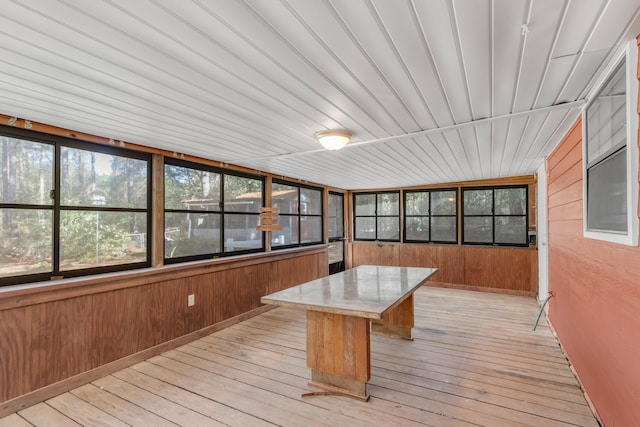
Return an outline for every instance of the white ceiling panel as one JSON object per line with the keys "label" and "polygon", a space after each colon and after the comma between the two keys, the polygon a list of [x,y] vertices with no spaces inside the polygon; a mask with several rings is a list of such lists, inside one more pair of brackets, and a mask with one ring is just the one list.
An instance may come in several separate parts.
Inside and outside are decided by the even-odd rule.
{"label": "white ceiling panel", "polygon": [[[207,1],[203,0],[0,0],[0,113],[108,138],[226,162],[284,177],[346,189],[388,188],[532,174],[579,116],[581,102],[608,60],[640,22],[638,0],[396,0],[280,0]],[[345,128],[353,132],[353,141],[339,152],[326,151],[314,140],[316,131]]]}

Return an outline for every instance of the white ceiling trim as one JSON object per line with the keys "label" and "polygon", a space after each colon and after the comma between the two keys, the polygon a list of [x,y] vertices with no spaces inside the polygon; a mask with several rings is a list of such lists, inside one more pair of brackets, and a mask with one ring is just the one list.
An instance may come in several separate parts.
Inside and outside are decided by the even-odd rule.
{"label": "white ceiling trim", "polygon": [[[506,120],[548,112],[573,108],[582,106],[586,100],[579,100],[571,102],[524,111],[487,118],[470,121],[453,125],[407,133],[400,135],[396,135],[363,141],[351,142],[341,149],[341,151],[371,145],[396,141],[450,131],[472,126],[476,126],[501,120]],[[329,151],[323,148],[317,149],[286,153],[267,156],[238,158],[229,161],[226,163],[241,163],[249,161],[254,161],[285,158],[311,154]]]}

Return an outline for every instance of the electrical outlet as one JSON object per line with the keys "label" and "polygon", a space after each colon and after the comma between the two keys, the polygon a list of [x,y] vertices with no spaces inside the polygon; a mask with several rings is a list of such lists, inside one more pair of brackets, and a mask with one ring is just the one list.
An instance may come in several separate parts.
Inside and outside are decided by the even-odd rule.
{"label": "electrical outlet", "polygon": [[189,294],[188,297],[188,307],[194,306],[195,304],[195,295],[193,294]]}

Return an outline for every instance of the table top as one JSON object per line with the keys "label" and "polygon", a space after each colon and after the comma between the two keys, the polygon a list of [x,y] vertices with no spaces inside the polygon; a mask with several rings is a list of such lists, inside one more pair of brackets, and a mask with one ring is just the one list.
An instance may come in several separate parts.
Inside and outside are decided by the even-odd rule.
{"label": "table top", "polygon": [[437,272],[437,268],[401,267],[366,265],[315,280],[268,295],[261,298],[261,303],[288,306],[298,306],[309,310],[376,319],[381,319],[385,312],[400,303],[410,295],[430,277]]}

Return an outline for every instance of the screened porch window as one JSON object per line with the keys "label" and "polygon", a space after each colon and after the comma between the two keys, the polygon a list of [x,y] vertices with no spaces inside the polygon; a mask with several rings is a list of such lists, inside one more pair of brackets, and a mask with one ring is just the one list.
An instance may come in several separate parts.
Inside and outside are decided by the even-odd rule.
{"label": "screened porch window", "polygon": [[279,222],[283,227],[282,231],[272,231],[272,248],[279,248],[301,246],[322,243],[323,233],[323,227],[322,214],[323,210],[322,201],[322,189],[314,187],[303,186],[283,181],[274,180],[272,184],[272,207],[279,208]]}
{"label": "screened porch window", "polygon": [[400,199],[399,192],[385,192],[383,193],[364,193],[354,194],[354,218],[355,240],[361,240],[400,241]]}
{"label": "screened porch window", "polygon": [[71,277],[150,266],[150,155],[57,137],[43,135],[15,128],[0,129],[0,153],[2,176],[0,187],[0,284],[12,284],[48,280],[54,277]]}
{"label": "screened porch window", "polygon": [[263,233],[256,230],[259,218],[259,210],[263,203],[263,179],[259,177],[232,174],[228,171],[193,163],[166,158],[164,169],[165,189],[164,241],[165,245],[165,262],[170,263],[209,258],[216,256],[263,251]]}

